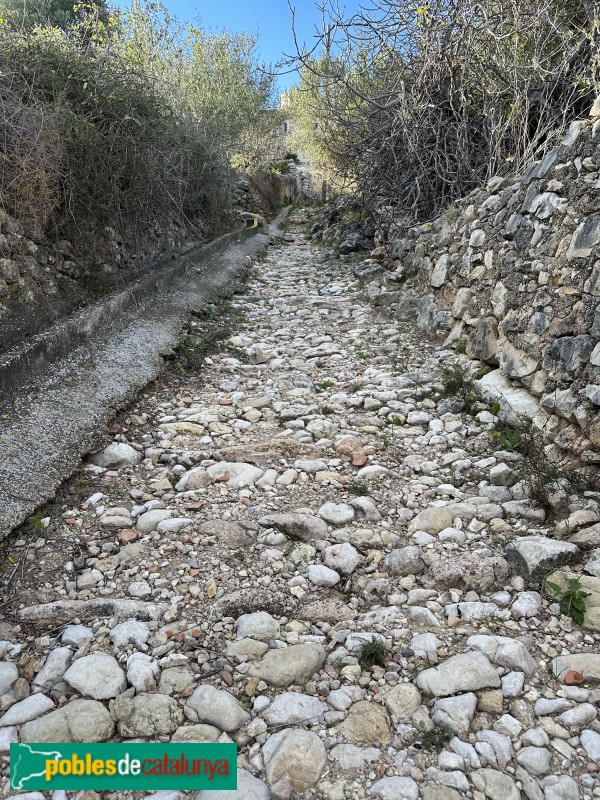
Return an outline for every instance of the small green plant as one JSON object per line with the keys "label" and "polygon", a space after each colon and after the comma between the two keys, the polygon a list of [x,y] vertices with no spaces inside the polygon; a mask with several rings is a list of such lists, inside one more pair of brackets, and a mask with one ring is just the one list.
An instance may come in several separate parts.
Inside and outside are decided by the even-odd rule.
{"label": "small green plant", "polygon": [[577,579],[569,579],[567,588],[563,590],[558,584],[546,580],[546,585],[554,594],[555,599],[558,600],[561,614],[570,616],[576,624],[583,624],[586,611],[585,599],[591,594],[582,590],[581,582]]}
{"label": "small green plant", "polygon": [[481,364],[475,371],[473,375],[474,380],[480,380],[487,374],[492,370],[487,364]]}
{"label": "small green plant", "polygon": [[464,482],[461,475],[459,471],[454,464],[450,466],[450,479],[451,483],[454,488],[458,488],[463,485]]}
{"label": "small green plant", "polygon": [[334,382],[330,380],[324,380],[314,386],[318,392],[320,392],[324,391],[330,388],[334,385]]}
{"label": "small green plant", "polygon": [[491,413],[496,416],[498,415],[501,409],[501,404],[496,400],[491,402],[490,401],[489,407],[490,413]]}
{"label": "small green plant", "polygon": [[170,482],[174,489],[181,479],[181,475],[173,474],[168,477],[169,482]]}
{"label": "small green plant", "polygon": [[382,442],[383,446],[384,449],[388,449],[390,444],[389,439],[387,436],[383,436]]}
{"label": "small green plant", "polygon": [[460,354],[465,354],[467,349],[467,341],[464,339],[460,339],[456,344],[455,351]]}
{"label": "small green plant", "polygon": [[496,615],[491,615],[493,616],[488,617],[483,620],[484,625],[491,630],[497,630],[503,625],[504,621],[502,618]]}
{"label": "small green plant", "polygon": [[467,413],[472,413],[476,403],[481,402],[482,399],[475,391],[474,383],[468,366],[462,365],[458,362],[442,367],[442,375],[443,395],[446,397],[456,397],[462,402]]}
{"label": "small green plant", "polygon": [[369,496],[369,490],[365,484],[357,483],[351,483],[346,487],[349,494],[356,496]]}
{"label": "small green plant", "polygon": [[524,431],[519,430],[506,425],[499,429],[491,433],[492,441],[504,450],[511,452],[519,452],[524,444]]}
{"label": "small green plant", "polygon": [[318,369],[324,369],[325,367],[325,362],[321,360],[317,360],[315,363],[315,367]]}
{"label": "small green plant", "polygon": [[424,732],[418,744],[420,749],[440,751],[450,740],[454,735],[452,731],[437,725],[430,730]]}
{"label": "small green plant", "polygon": [[41,514],[31,516],[27,521],[32,525],[34,529],[39,530],[43,527],[42,523],[43,515]]}
{"label": "small green plant", "polygon": [[379,639],[372,639],[374,640],[364,642],[361,646],[359,657],[359,664],[368,670],[374,666],[385,666],[385,644]]}
{"label": "small green plant", "polygon": [[321,414],[325,416],[335,415],[335,410],[330,406],[326,405],[322,407],[321,408]]}

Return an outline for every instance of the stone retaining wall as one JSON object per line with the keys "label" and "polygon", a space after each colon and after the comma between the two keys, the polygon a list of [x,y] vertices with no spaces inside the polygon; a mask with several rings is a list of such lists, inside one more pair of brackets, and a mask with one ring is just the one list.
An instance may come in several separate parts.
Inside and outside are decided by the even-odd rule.
{"label": "stone retaining wall", "polygon": [[419,326],[467,354],[496,368],[485,378],[488,388],[503,388],[507,393],[519,386],[519,396],[526,406],[551,413],[546,422],[551,439],[590,462],[600,462],[600,153],[600,101],[596,102],[591,119],[573,122],[564,140],[541,160],[530,164],[522,174],[511,178],[492,177],[487,186],[470,194],[434,221],[401,231],[389,226],[381,231],[371,263],[384,259],[390,269],[365,287],[376,303],[390,306],[399,317],[414,316]]}

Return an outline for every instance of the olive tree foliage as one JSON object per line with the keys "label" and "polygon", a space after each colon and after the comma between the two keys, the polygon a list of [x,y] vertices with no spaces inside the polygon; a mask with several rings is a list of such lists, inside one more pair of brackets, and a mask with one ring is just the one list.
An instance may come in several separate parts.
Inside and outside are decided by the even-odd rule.
{"label": "olive tree foliage", "polygon": [[94,2],[76,2],[72,0],[0,0],[0,17],[4,24],[8,24],[14,29],[32,30],[37,27],[52,27],[61,29],[66,31],[87,22],[92,18],[96,18],[106,22],[109,15],[109,10],[105,0],[94,0]]}
{"label": "olive tree foliage", "polygon": [[448,203],[464,195],[494,174],[514,172],[554,144],[566,124],[575,116],[586,112],[599,86],[599,10],[595,0],[426,0],[422,2],[371,0],[350,17],[344,16],[335,0],[327,0],[322,7],[324,24],[318,53],[299,47],[295,62],[300,66],[302,77],[297,92],[305,85],[312,87],[306,95],[317,131],[315,146],[324,146],[332,166],[341,174],[352,176],[365,201],[373,208],[390,203],[407,222],[432,218]]}

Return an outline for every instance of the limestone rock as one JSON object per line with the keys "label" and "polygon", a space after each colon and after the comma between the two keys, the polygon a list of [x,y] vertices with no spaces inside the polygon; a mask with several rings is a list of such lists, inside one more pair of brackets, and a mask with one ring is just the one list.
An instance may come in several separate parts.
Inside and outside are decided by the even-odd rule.
{"label": "limestone rock", "polygon": [[422,671],[417,678],[417,687],[424,693],[438,697],[444,697],[462,692],[471,692],[487,688],[500,688],[500,680],[499,675],[482,652],[469,652],[453,656],[436,667]]}
{"label": "limestone rock", "polygon": [[340,733],[347,742],[385,747],[390,744],[391,736],[389,722],[386,712],[380,705],[366,701],[360,701],[352,705],[346,719],[339,726]]}
{"label": "limestone rock", "polygon": [[114,730],[114,725],[109,712],[101,703],[95,700],[78,699],[71,702],[66,705],[39,718],[26,723],[21,727],[20,736],[22,742],[104,742],[112,737]]}
{"label": "limestone rock", "polygon": [[198,687],[188,699],[185,708],[186,716],[193,721],[213,725],[227,732],[235,731],[250,719],[250,715],[241,706],[237,699],[227,691],[217,689],[210,685],[203,685]]}
{"label": "limestone rock", "polygon": [[324,745],[318,735],[312,732],[299,729],[286,729],[274,734],[269,738],[263,748],[263,755],[267,780],[271,787],[287,775],[293,791],[297,793],[301,793],[311,788],[318,782],[326,762],[326,753]]}
{"label": "limestone rock", "polygon": [[326,651],[321,645],[310,643],[269,650],[261,660],[251,666],[249,673],[279,688],[286,688],[292,685],[304,685],[315,672],[319,671],[325,661]]}
{"label": "limestone rock", "polygon": [[124,443],[111,443],[103,449],[89,456],[88,460],[93,464],[109,469],[117,469],[130,466],[135,466],[141,462],[142,458],[142,454],[129,445]]}
{"label": "limestone rock", "polygon": [[513,541],[506,547],[505,554],[507,560],[515,563],[518,570],[530,581],[539,583],[551,572],[559,567],[570,563],[575,560],[580,553],[579,549],[576,545],[551,539],[541,536],[526,536]]}

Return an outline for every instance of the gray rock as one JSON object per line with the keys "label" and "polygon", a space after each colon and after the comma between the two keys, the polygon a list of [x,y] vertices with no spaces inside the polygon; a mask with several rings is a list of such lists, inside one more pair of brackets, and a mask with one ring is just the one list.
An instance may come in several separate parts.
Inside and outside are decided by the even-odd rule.
{"label": "gray rock", "polygon": [[64,645],[70,645],[78,648],[84,641],[93,639],[94,635],[92,629],[86,626],[80,625],[68,625],[62,632],[61,640]]}
{"label": "gray rock", "polygon": [[425,571],[426,567],[421,557],[421,552],[419,546],[408,546],[401,548],[392,550],[384,559],[384,567],[391,575],[399,577],[422,574]]}
{"label": "gray rock", "polygon": [[350,500],[350,505],[355,509],[356,515],[359,519],[364,519],[368,521],[378,521],[382,518],[381,514],[371,499],[366,497],[357,497]]}
{"label": "gray rock", "polygon": [[114,698],[126,689],[127,683],[125,674],[114,657],[104,653],[95,653],[76,660],[64,675],[64,680],[81,694],[98,700]]}
{"label": "gray rock", "polygon": [[151,596],[152,592],[152,589],[148,582],[144,580],[137,581],[133,581],[128,585],[127,590],[131,596],[141,599],[142,598]]}
{"label": "gray rock", "polygon": [[286,688],[292,685],[304,685],[314,673],[320,670],[326,660],[326,651],[320,644],[308,643],[270,650],[259,662],[251,665],[249,673],[279,688]]}
{"label": "gray rock", "polygon": [[464,792],[469,791],[469,782],[465,775],[462,771],[447,771],[441,770],[435,767],[428,767],[425,772],[426,778],[435,783]]}
{"label": "gray rock", "polygon": [[19,617],[22,621],[34,623],[52,623],[56,624],[68,622],[75,618],[91,620],[103,617],[135,618],[146,620],[156,620],[161,618],[169,607],[167,603],[157,603],[145,602],[128,599],[95,598],[91,600],[78,600],[58,601],[24,608],[19,611]]}
{"label": "gray rock", "polygon": [[600,547],[600,522],[584,529],[580,530],[569,538],[570,543],[584,550],[588,550]]}
{"label": "gray rock", "polygon": [[298,538],[304,541],[309,541],[327,538],[328,530],[327,524],[319,517],[295,513],[277,513],[259,518],[259,524],[265,527],[271,527],[276,528],[288,536]]}
{"label": "gray rock", "polygon": [[567,258],[586,258],[591,255],[594,249],[600,242],[600,214],[591,214],[578,226],[573,235],[571,243],[567,252]]}
{"label": "gray rock", "polygon": [[163,736],[170,736],[183,722],[183,711],[175,699],[165,694],[140,694],[132,699],[128,698],[122,703],[120,698],[114,703],[113,716],[118,719],[119,735],[124,738],[151,738]]}
{"label": "gray rock", "polygon": [[520,670],[529,675],[533,674],[538,666],[522,642],[515,640],[510,640],[507,642],[502,642],[497,649],[493,659],[499,665],[504,666],[512,670]]}
{"label": "gray rock", "polygon": [[484,793],[489,800],[521,800],[521,794],[513,778],[503,773],[493,769],[488,768],[475,771],[470,774],[471,781],[476,788]]}
{"label": "gray rock", "polygon": [[500,677],[483,653],[475,652],[456,655],[436,667],[422,671],[418,676],[416,682],[418,687],[422,692],[437,697],[443,697],[464,692],[471,692],[486,688],[500,688]]}
{"label": "gray rock", "polygon": [[381,694],[384,699],[385,705],[393,720],[396,724],[409,722],[413,715],[417,710],[421,703],[421,695],[417,688],[411,683],[400,683],[392,687],[383,687]]}
{"label": "gray rock", "polygon": [[590,725],[596,718],[598,713],[596,707],[590,703],[582,703],[560,714],[557,721],[570,730],[576,731]]}
{"label": "gray rock", "polygon": [[459,736],[468,734],[474,716],[477,705],[477,696],[473,693],[468,693],[436,701],[431,712],[431,717],[434,723],[451,731]]}
{"label": "gray rock", "polygon": [[0,696],[10,691],[13,685],[19,677],[19,670],[15,663],[7,662],[0,662]]}
{"label": "gray rock", "polygon": [[277,696],[263,713],[263,717],[269,726],[283,727],[312,724],[323,721],[323,715],[326,708],[325,704],[316,698],[308,695],[292,692],[287,692]]}
{"label": "gray rock", "polygon": [[339,727],[340,732],[346,741],[353,743],[360,743],[384,747],[388,746],[391,741],[391,737],[389,721],[386,711],[378,704],[366,701],[358,701],[352,705],[346,718]]}
{"label": "gray rock", "polygon": [[532,582],[541,582],[546,575],[559,567],[572,562],[579,556],[580,550],[576,545],[551,539],[541,536],[526,536],[513,541],[506,547],[505,552],[506,559],[514,563],[521,574]]}
{"label": "gray rock", "polygon": [[168,667],[162,671],[158,690],[160,693],[172,695],[184,693],[193,688],[195,684],[195,676],[189,666],[181,666]]}
{"label": "gray rock", "polygon": [[132,645],[137,648],[142,648],[147,642],[150,636],[150,629],[147,623],[135,620],[127,620],[126,622],[118,624],[110,631],[109,637],[116,647],[125,647]]}
{"label": "gray rock", "polygon": [[528,773],[537,777],[547,774],[550,768],[551,760],[551,755],[550,751],[544,748],[540,747],[527,746],[522,748],[517,754],[517,761]]}
{"label": "gray rock", "polygon": [[204,522],[198,526],[198,533],[202,536],[212,536],[216,537],[219,544],[233,548],[240,548],[252,545],[255,537],[251,531],[247,530],[238,523],[230,521],[217,519],[213,519]]}
{"label": "gray rock", "polygon": [[378,780],[368,791],[368,794],[383,800],[418,800],[419,796],[419,787],[415,780],[411,778],[401,777],[389,777]]}
{"label": "gray rock", "polygon": [[474,553],[467,553],[454,559],[440,559],[431,565],[427,583],[439,589],[461,588],[467,590],[489,592],[505,581],[510,573],[510,566],[504,558],[496,556],[487,556]]}
{"label": "gray rock", "polygon": [[600,762],[600,734],[593,730],[587,729],[580,732],[580,742],[588,757],[591,761]]}
{"label": "gray rock", "polygon": [[279,638],[280,634],[280,624],[269,613],[262,611],[246,614],[239,617],[235,624],[238,639],[250,638],[268,642],[269,640]]}
{"label": "gray rock", "polygon": [[323,551],[323,561],[329,568],[345,575],[350,575],[363,560],[361,555],[352,544],[346,542],[325,547]]}
{"label": "gray rock", "polygon": [[241,488],[252,485],[264,475],[263,470],[251,464],[243,463],[220,462],[216,464],[208,467],[206,471],[213,480],[226,476],[228,477],[227,486],[234,489]]}
{"label": "gray rock", "polygon": [[451,509],[447,507],[436,507],[432,506],[422,511],[409,523],[408,532],[413,533],[417,531],[423,531],[436,534],[448,527],[452,527],[454,515]]}
{"label": "gray rock", "polygon": [[70,648],[66,647],[59,647],[50,652],[43,667],[38,673],[32,683],[32,692],[45,691],[49,692],[57,683],[61,682],[65,673],[71,662],[72,652]]}
{"label": "gray rock", "polygon": [[331,502],[327,502],[319,508],[318,513],[320,517],[330,524],[337,527],[344,526],[353,520],[355,516],[355,511],[353,507],[345,504],[338,504]]}
{"label": "gray rock", "polygon": [[0,718],[0,727],[7,727],[15,725],[20,725],[35,719],[41,716],[55,707],[54,702],[48,697],[40,693],[35,693],[11,706]]}
{"label": "gray rock", "polygon": [[269,738],[263,748],[263,756],[265,763],[265,770],[268,783],[272,786],[287,776],[294,793],[301,793],[313,787],[319,780],[326,762],[326,752],[323,743],[317,734],[299,729],[286,729],[274,734]]}
{"label": "gray rock", "polygon": [[223,735],[219,729],[213,726],[201,724],[195,725],[188,725],[178,728],[171,737],[171,742],[218,742],[219,738]]}
{"label": "gray rock", "polygon": [[138,517],[135,526],[138,531],[142,533],[149,533],[155,531],[159,523],[172,517],[172,511],[164,509],[153,509],[142,514]]}
{"label": "gray rock", "polygon": [[209,685],[203,685],[198,687],[188,699],[185,708],[185,714],[193,723],[206,723],[212,725],[226,732],[231,732],[237,730],[250,719],[249,713],[243,709],[238,700],[227,691],[219,690]]}
{"label": "gray rock", "polygon": [[551,663],[551,667],[555,675],[562,681],[565,677],[567,672],[571,669],[581,673],[588,678],[596,679],[600,679],[600,654],[592,653],[581,653],[561,656],[554,658]]}
{"label": "gray rock", "polygon": [[10,745],[19,743],[19,735],[17,726],[0,728],[0,754],[5,755],[10,754]]}
{"label": "gray rock", "polygon": [[270,795],[268,786],[258,778],[255,777],[245,769],[237,769],[237,790],[205,790],[198,792],[195,796],[195,800],[269,800]]}
{"label": "gray rock", "polygon": [[530,591],[520,592],[515,599],[510,608],[511,614],[517,620],[534,616],[539,613],[542,607],[542,600],[541,596],[538,592]]}
{"label": "gray rock", "polygon": [[111,738],[114,732],[114,725],[109,712],[99,701],[79,699],[71,702],[64,706],[41,717],[23,725],[20,732],[21,742],[104,742]]}
{"label": "gray rock", "polygon": [[490,483],[495,486],[500,486],[505,487],[512,486],[520,479],[516,472],[505,463],[500,463],[492,467],[490,471]]}
{"label": "gray rock", "polygon": [[103,449],[89,456],[88,460],[93,464],[102,467],[110,469],[117,469],[129,466],[134,466],[140,463],[142,459],[142,454],[126,443],[112,443]]}
{"label": "gray rock", "polygon": [[544,791],[544,800],[580,800],[581,797],[578,785],[573,778],[566,775],[550,775],[543,779],[542,784]]}
{"label": "gray rock", "polygon": [[144,693],[156,691],[160,674],[160,668],[156,659],[146,654],[137,652],[128,657],[127,664],[127,678],[130,684],[135,688],[137,693]]}
{"label": "gray rock", "polygon": [[307,573],[308,579],[312,584],[325,587],[334,587],[341,579],[339,573],[323,565],[309,565],[307,568]]}
{"label": "gray rock", "polygon": [[330,752],[330,756],[339,764],[341,770],[354,772],[359,771],[373,764],[376,764],[381,759],[382,751],[378,748],[363,748],[350,744],[339,744],[334,746]]}

